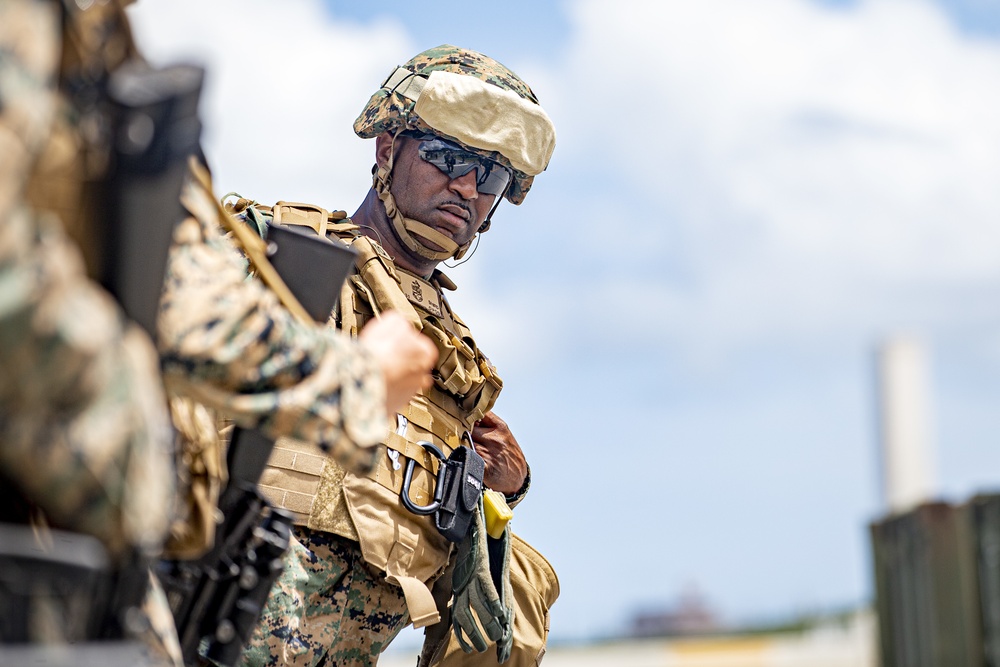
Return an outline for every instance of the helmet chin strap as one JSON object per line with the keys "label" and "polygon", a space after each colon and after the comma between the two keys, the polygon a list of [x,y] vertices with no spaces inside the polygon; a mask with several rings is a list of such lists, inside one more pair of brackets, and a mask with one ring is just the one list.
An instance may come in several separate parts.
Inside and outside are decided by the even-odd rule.
{"label": "helmet chin strap", "polygon": [[[460,246],[451,239],[435,229],[414,219],[405,217],[398,208],[390,191],[392,169],[394,162],[394,143],[399,131],[394,134],[388,161],[386,167],[377,167],[373,177],[373,186],[379,199],[383,202],[387,216],[392,222],[395,232],[407,248],[423,258],[434,261],[442,261],[451,257],[459,259],[466,253],[471,244],[472,240]],[[444,249],[440,251],[431,249],[421,242],[421,237]]]}

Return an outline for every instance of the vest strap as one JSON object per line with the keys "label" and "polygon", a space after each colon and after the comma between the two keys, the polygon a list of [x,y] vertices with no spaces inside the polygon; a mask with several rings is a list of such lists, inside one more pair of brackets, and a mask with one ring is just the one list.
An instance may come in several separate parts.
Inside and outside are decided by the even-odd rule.
{"label": "vest strap", "polygon": [[399,453],[406,458],[414,460],[420,466],[436,475],[440,461],[414,442],[410,442],[404,437],[395,433],[391,433],[387,438],[385,443],[388,449],[392,450]]}
{"label": "vest strap", "polygon": [[397,574],[388,574],[386,580],[399,586],[403,591],[408,611],[414,627],[419,628],[437,624],[441,619],[432,595],[428,587],[417,578]]}

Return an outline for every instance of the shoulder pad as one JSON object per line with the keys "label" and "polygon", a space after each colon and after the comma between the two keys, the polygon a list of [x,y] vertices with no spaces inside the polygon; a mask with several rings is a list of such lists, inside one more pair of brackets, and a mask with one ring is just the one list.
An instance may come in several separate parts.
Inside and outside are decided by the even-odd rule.
{"label": "shoulder pad", "polygon": [[[346,211],[336,210],[331,212],[319,206],[303,203],[279,201],[272,207],[274,224],[310,226],[319,236],[326,236],[329,231],[340,231],[347,219]],[[348,227],[358,228],[348,221]]]}

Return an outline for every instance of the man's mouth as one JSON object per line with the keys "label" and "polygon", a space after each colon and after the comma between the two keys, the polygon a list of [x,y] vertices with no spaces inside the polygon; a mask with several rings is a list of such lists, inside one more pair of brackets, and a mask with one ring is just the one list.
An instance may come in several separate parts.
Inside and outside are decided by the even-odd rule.
{"label": "man's mouth", "polygon": [[468,209],[458,204],[449,203],[439,206],[438,208],[446,213],[460,218],[463,223],[467,223],[471,218],[471,213]]}

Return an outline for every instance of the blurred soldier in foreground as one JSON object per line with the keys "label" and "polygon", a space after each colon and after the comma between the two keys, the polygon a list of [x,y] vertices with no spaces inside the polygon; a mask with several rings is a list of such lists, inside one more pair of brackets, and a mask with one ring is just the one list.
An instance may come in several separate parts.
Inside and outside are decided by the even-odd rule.
{"label": "blurred soldier in foreground", "polygon": [[554,128],[527,85],[505,66],[479,53],[446,45],[422,53],[395,70],[372,97],[353,127],[361,138],[377,138],[373,188],[352,218],[314,206],[280,202],[269,208],[242,199],[234,206],[250,222],[300,226],[350,245],[358,252],[355,270],[340,299],[337,326],[352,333],[389,308],[400,311],[439,351],[433,383],[397,414],[393,428],[384,433],[375,470],[363,475],[347,469],[309,445],[292,443],[275,451],[260,485],[276,505],[294,512],[297,524],[291,551],[244,657],[244,665],[375,665],[379,654],[407,623],[428,628],[421,664],[461,665],[536,664],[544,652],[549,608],[559,593],[555,573],[543,557],[509,531],[509,509],[527,493],[530,475],[519,446],[505,423],[491,411],[503,382],[443,293],[456,287],[437,267],[444,259],[463,257],[477,233],[485,232],[502,196],[518,205],[547,163],[555,144]]}
{"label": "blurred soldier in foreground", "polygon": [[[140,613],[131,613],[146,593],[147,564],[158,554],[170,528],[173,555],[195,555],[212,544],[216,520],[212,494],[201,493],[226,478],[217,428],[221,415],[274,437],[285,434],[304,437],[330,451],[348,470],[367,471],[386,426],[386,415],[427,383],[434,349],[397,316],[386,316],[365,331],[359,346],[336,333],[295,319],[259,281],[246,279],[246,262],[220,233],[210,188],[195,178],[187,181],[183,204],[193,216],[178,227],[158,336],[174,420],[184,443],[181,479],[201,478],[206,484],[192,485],[186,505],[203,511],[174,522],[174,449],[156,354],[140,327],[127,323],[115,301],[86,276],[87,272],[126,287],[115,295],[131,304],[133,297],[117,270],[150,264],[152,297],[135,302],[145,329],[153,331],[167,247],[125,247],[119,238],[135,239],[131,222],[164,216],[167,241],[181,215],[177,197],[187,162],[183,149],[166,162],[175,187],[154,178],[133,178],[108,198],[110,175],[132,159],[130,174],[144,173],[151,163],[134,159],[157,147],[159,109],[149,107],[116,127],[109,99],[116,92],[142,105],[155,91],[158,77],[138,59],[120,3],[40,0],[0,0],[0,223],[0,485],[2,521],[34,527],[25,544],[44,562],[44,572],[17,553],[5,561],[27,569],[5,568],[0,584],[0,612],[26,616],[17,624],[3,623],[3,642],[55,642],[141,635],[156,645],[156,659],[178,661],[178,644],[163,604],[147,603],[156,633]],[[44,605],[38,618],[17,607],[43,583],[62,584],[75,578],[82,583],[60,610]],[[167,99],[164,113],[179,116],[172,140],[197,138],[188,117],[197,95]],[[74,558],[103,570],[110,558],[111,593],[72,568]],[[52,528],[94,536],[99,545],[76,541]],[[15,548],[25,534],[17,532],[0,545]],[[109,216],[130,224],[126,227],[109,227]],[[193,72],[173,72],[175,85]],[[148,215],[134,216],[144,203]]]}
{"label": "blurred soldier in foreground", "polygon": [[[155,351],[145,333],[125,320],[115,301],[86,276],[83,258],[56,215],[38,210],[26,201],[32,171],[44,154],[61,151],[94,159],[88,176],[100,176],[99,154],[87,152],[69,122],[80,117],[80,109],[57,91],[57,81],[78,83],[82,68],[94,65],[93,41],[109,45],[100,55],[121,62],[130,55],[128,40],[117,29],[98,35],[92,29],[118,26],[119,12],[107,5],[89,26],[54,2],[30,0],[0,1],[0,321],[0,516],[5,534],[0,543],[5,550],[2,586],[4,643],[57,642],[133,636],[145,630],[140,614],[132,613],[146,590],[146,563],[158,552],[167,530],[175,483],[172,441]],[[34,525],[40,550],[53,560],[26,564],[16,549],[31,542],[15,525]],[[39,591],[54,604],[10,608]],[[97,544],[58,532],[48,528],[96,537]],[[81,200],[70,202],[81,216],[92,214]],[[87,606],[62,608],[59,596]],[[54,575],[47,582],[35,579],[49,567]],[[74,36],[63,42],[63,26]]]}

